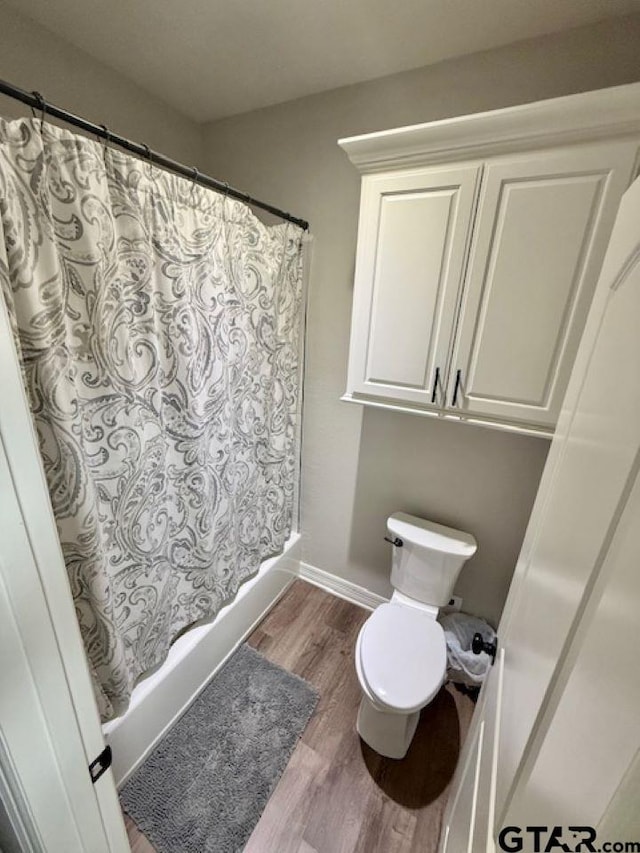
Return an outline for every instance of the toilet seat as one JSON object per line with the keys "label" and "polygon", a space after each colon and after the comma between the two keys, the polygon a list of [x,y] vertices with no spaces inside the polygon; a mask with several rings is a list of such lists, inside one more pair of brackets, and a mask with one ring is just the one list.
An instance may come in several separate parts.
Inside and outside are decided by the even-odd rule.
{"label": "toilet seat", "polygon": [[420,709],[430,702],[444,682],[446,670],[446,644],[443,629],[429,614],[411,607],[390,603],[378,607],[363,626],[359,639],[359,664],[365,687],[375,701],[398,713],[409,714]]}

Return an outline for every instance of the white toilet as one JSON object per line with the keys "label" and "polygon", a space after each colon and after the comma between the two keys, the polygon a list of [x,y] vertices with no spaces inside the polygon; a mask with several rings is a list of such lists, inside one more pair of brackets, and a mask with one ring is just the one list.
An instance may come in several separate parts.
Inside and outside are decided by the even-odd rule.
{"label": "white toilet", "polygon": [[364,624],[358,636],[355,654],[356,669],[363,693],[357,719],[357,730],[362,739],[382,756],[399,759],[405,756],[417,727],[420,712],[437,694],[445,680],[447,655],[443,629],[436,620],[440,608],[448,603],[462,566],[477,551],[477,543],[472,535],[403,513],[395,513],[388,519],[387,526],[393,547],[391,582],[395,590],[389,603],[381,604]]}

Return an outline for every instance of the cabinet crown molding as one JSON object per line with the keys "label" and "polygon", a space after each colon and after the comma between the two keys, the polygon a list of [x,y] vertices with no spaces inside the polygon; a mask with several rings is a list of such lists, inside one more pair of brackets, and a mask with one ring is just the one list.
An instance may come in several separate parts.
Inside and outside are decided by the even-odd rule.
{"label": "cabinet crown molding", "polygon": [[402,168],[420,164],[439,163],[520,151],[636,134],[640,131],[640,83],[623,85],[480,113],[461,116],[342,139],[337,142],[362,174],[392,168]]}

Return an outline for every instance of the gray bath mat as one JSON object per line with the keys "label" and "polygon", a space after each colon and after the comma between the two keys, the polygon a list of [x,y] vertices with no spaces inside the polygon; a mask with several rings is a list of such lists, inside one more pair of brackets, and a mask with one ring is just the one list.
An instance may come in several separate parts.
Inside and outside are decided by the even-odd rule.
{"label": "gray bath mat", "polygon": [[317,703],[318,694],[307,682],[271,663],[247,645],[242,645],[167,734],[122,789],[120,795],[123,807],[160,853],[234,853],[243,849],[292,753]]}

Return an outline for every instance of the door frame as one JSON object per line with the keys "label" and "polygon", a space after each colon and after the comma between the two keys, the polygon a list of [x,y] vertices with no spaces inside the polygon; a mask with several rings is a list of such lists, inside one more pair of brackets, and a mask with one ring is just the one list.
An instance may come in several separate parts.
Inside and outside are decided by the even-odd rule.
{"label": "door frame", "polygon": [[[13,821],[20,814],[34,849],[46,849],[55,827],[65,826],[66,851],[129,851],[123,819],[111,771],[106,771],[94,785],[87,766],[104,750],[104,741],[97,706],[39,452],[37,439],[22,380],[22,373],[4,300],[0,298],[0,387],[3,393],[0,408],[0,499],[3,510],[0,520],[0,618],[6,631],[7,648],[16,652],[4,660],[16,682],[5,692],[23,696],[23,704],[0,703],[2,777],[14,800]],[[59,802],[59,809],[52,811],[46,803]],[[39,741],[41,749],[26,749]],[[43,786],[46,796],[37,796]]]}

